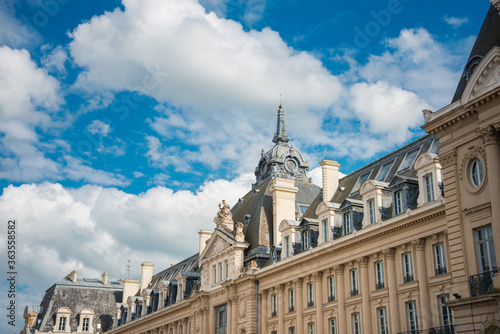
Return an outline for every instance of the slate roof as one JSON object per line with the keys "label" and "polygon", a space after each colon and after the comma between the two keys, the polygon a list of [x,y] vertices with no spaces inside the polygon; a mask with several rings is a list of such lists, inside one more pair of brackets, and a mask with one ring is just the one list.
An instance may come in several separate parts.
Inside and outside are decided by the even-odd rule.
{"label": "slate roof", "polygon": [[185,259],[174,265],[154,275],[151,282],[150,289],[158,289],[160,282],[165,281],[172,281],[176,280],[176,277],[179,272],[198,272],[198,264],[199,252],[190,257]]}

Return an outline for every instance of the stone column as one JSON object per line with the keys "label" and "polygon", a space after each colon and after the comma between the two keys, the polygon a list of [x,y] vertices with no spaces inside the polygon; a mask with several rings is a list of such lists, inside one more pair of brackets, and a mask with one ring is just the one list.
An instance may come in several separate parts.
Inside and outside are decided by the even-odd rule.
{"label": "stone column", "polygon": [[285,333],[285,313],[284,292],[284,284],[280,284],[277,289],[278,315],[278,333]]}
{"label": "stone column", "polygon": [[262,306],[261,329],[261,333],[267,333],[267,321],[269,316],[268,313],[268,290],[263,290],[262,293]]}
{"label": "stone column", "polygon": [[364,328],[364,332],[366,333],[370,330],[372,325],[371,320],[370,297],[369,281],[368,268],[369,259],[366,255],[358,259],[360,266],[360,283],[362,302],[362,328]]}
{"label": "stone column", "polygon": [[[479,131],[479,135],[482,137],[485,149],[487,166],[483,166],[484,174],[483,179],[487,178],[488,186],[490,194],[491,209],[493,222],[500,222],[500,124],[495,124],[482,129]],[[500,258],[500,224],[492,224],[492,229],[495,253],[497,260],[497,266]]]}
{"label": "stone column", "polygon": [[425,246],[426,242],[425,238],[420,238],[412,242],[415,248],[416,256],[416,262],[418,278],[419,285],[420,307],[422,313],[421,317],[418,318],[422,320],[422,329],[427,329],[432,327],[432,319],[430,305],[429,291],[427,269],[425,255]]}
{"label": "stone column", "polygon": [[400,323],[399,306],[397,292],[397,286],[395,264],[395,248],[390,248],[384,251],[387,268],[387,273],[386,278],[387,282],[387,286],[389,293],[389,310],[388,314],[390,326],[390,333],[396,333],[400,332]]}
{"label": "stone column", "polygon": [[[236,296],[235,295],[231,301],[230,301],[232,305],[231,324],[231,333],[237,333],[238,313],[238,300]],[[243,298],[245,297],[240,297]]]}
{"label": "stone column", "polygon": [[207,306],[205,306],[201,308],[202,316],[202,321],[201,332],[206,333],[210,332],[209,331],[209,307]]}
{"label": "stone column", "polygon": [[294,281],[296,288],[296,299],[297,329],[296,333],[304,333],[303,324],[304,324],[303,317],[303,307],[304,309],[303,300],[303,278],[299,278],[295,280]]}
{"label": "stone column", "polygon": [[233,304],[232,301],[232,297],[229,297],[229,298],[226,303],[227,307],[227,314],[226,312],[227,318],[227,324],[226,324],[228,332],[232,327],[233,322],[232,315]]}
{"label": "stone column", "polygon": [[342,264],[335,267],[336,279],[337,286],[336,286],[338,297],[338,320],[337,318],[338,332],[341,333],[347,333],[347,328],[346,324],[348,320],[346,317],[345,300],[345,293],[344,270],[344,265]]}
{"label": "stone column", "polygon": [[318,272],[314,273],[314,281],[316,312],[316,327],[319,333],[324,326],[323,313],[323,289],[322,284],[323,272],[319,271],[321,272]]}
{"label": "stone column", "polygon": [[215,333],[215,312],[214,307],[209,306],[208,309],[208,331],[204,333],[216,334]]}

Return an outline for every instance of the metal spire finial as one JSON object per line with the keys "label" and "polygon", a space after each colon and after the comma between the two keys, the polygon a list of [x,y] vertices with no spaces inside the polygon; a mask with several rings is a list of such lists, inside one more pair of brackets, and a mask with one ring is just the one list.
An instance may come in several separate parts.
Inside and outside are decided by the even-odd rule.
{"label": "metal spire finial", "polygon": [[282,142],[286,143],[291,139],[287,136],[286,132],[285,125],[285,119],[284,110],[281,104],[281,102],[278,110],[277,121],[277,129],[275,134],[273,138],[273,142],[277,144]]}

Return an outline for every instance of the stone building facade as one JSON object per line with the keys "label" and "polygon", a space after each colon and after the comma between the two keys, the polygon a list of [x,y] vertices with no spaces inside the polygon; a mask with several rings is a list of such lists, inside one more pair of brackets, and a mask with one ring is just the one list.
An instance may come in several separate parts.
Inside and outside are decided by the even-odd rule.
{"label": "stone building facade", "polygon": [[323,181],[322,188],[315,186],[307,177],[308,165],[298,150],[291,146],[285,127],[284,110],[280,105],[273,149],[263,153],[255,171],[256,179],[251,190],[230,209],[223,201],[214,220],[215,230],[200,230],[199,251],[191,257],[154,275],[152,264],[143,262],[141,280],[123,280],[123,298],[115,307],[112,334],[226,334],[443,333],[495,333],[500,323],[500,281],[495,254],[500,254],[500,18],[498,1],[491,0],[492,4],[474,46],[451,104],[435,112],[424,110],[427,135],[339,179],[339,163],[329,160],[321,161]]}

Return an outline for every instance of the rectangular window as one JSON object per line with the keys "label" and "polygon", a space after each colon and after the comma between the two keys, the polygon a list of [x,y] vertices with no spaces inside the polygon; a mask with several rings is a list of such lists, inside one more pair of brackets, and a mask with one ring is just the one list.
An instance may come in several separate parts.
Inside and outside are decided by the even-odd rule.
{"label": "rectangular window", "polygon": [[384,280],[384,276],[383,261],[379,261],[375,263],[376,284],[376,289],[383,289],[385,286]]}
{"label": "rectangular window", "polygon": [[314,306],[314,287],[312,282],[308,283],[307,285],[308,307],[310,307]]}
{"label": "rectangular window", "polygon": [[425,194],[426,202],[429,202],[434,201],[434,191],[432,174],[429,174],[425,176],[424,175]]}
{"label": "rectangular window", "polygon": [[447,273],[446,264],[446,262],[444,250],[444,243],[439,243],[434,246],[435,260],[436,271],[436,275],[439,275]]}
{"label": "rectangular window", "polygon": [[357,181],[353,188],[352,187],[351,194],[352,194],[359,191],[360,188],[363,183],[367,180],[370,175],[371,171],[367,173],[360,176]]}
{"label": "rectangular window", "polygon": [[214,285],[217,281],[217,270],[215,265],[214,264],[212,270],[213,279],[213,283]]}
{"label": "rectangular window", "polygon": [[328,301],[330,302],[335,300],[335,287],[334,276],[330,276],[327,278],[328,286]]}
{"label": "rectangular window", "polygon": [[352,314],[353,330],[353,334],[361,334],[360,313],[354,313]]}
{"label": "rectangular window", "polygon": [[428,151],[429,153],[438,154],[439,154],[439,143],[440,143],[438,139],[437,139],[433,141]]}
{"label": "rectangular window", "polygon": [[277,316],[277,296],[276,294],[272,294],[271,297],[271,316],[273,317]]}
{"label": "rectangular window", "polygon": [[284,257],[286,257],[290,256],[290,247],[289,236],[285,236],[284,239],[284,248],[285,252]]}
{"label": "rectangular window", "polygon": [[66,324],[67,318],[65,317],[60,317],[59,319],[59,323],[58,330],[61,331],[65,331],[66,329]]}
{"label": "rectangular window", "polygon": [[225,261],[225,279],[228,280],[229,278],[229,265],[228,261]]}
{"label": "rectangular window", "polygon": [[295,329],[295,327],[290,327],[289,330],[289,334],[296,334]]}
{"label": "rectangular window", "polygon": [[295,309],[295,302],[294,289],[290,289],[287,291],[289,291],[288,295],[289,299],[289,312],[293,312]]}
{"label": "rectangular window", "polygon": [[329,324],[330,330],[329,334],[337,334],[337,327],[336,318],[332,318],[331,320],[330,318]]}
{"label": "rectangular window", "polygon": [[376,178],[377,181],[384,181],[388,174],[394,161],[390,161],[392,162],[386,163],[381,167],[381,168]]}
{"label": "rectangular window", "polygon": [[303,242],[304,248],[305,250],[309,249],[310,245],[310,241],[309,230],[305,230],[307,231],[304,231],[303,235],[304,239]]}
{"label": "rectangular window", "polygon": [[399,169],[400,170],[406,169],[412,165],[419,151],[419,149],[412,151],[407,153],[404,160],[401,165]]}
{"label": "rectangular window", "polygon": [[181,284],[179,284],[179,288],[178,291],[179,289],[178,295],[178,299],[181,300],[183,299],[183,285]]}
{"label": "rectangular window", "polygon": [[355,296],[358,295],[359,291],[358,290],[358,280],[357,269],[352,269],[350,272],[351,290],[351,296]]}
{"label": "rectangular window", "polygon": [[408,324],[408,328],[410,331],[414,331],[418,330],[418,319],[417,315],[416,302],[412,301],[407,303],[407,310]]}
{"label": "rectangular window", "polygon": [[183,325],[180,325],[179,328],[179,334],[183,334]]}
{"label": "rectangular window", "polygon": [[227,334],[227,310],[226,305],[225,305],[215,308],[215,334]]}
{"label": "rectangular window", "polygon": [[173,329],[170,329],[170,334],[173,334]]}
{"label": "rectangular window", "polygon": [[222,281],[223,279],[223,268],[221,263],[218,264],[219,272],[219,281]]}
{"label": "rectangular window", "polygon": [[322,222],[323,226],[323,241],[325,242],[329,241],[329,227],[328,220],[325,220]]}
{"label": "rectangular window", "polygon": [[412,261],[412,257],[410,252],[403,254],[403,269],[404,279],[404,283],[412,282],[414,280],[413,275]]}
{"label": "rectangular window", "polygon": [[82,332],[87,332],[89,331],[90,319],[88,318],[83,318],[82,321]]}
{"label": "rectangular window", "polygon": [[308,326],[308,334],[315,334],[315,323],[309,323]]}
{"label": "rectangular window", "polygon": [[449,295],[445,295],[439,296],[440,313],[441,319],[441,325],[444,326],[448,326],[452,325],[452,318],[451,309],[444,304],[450,300]]}
{"label": "rectangular window", "polygon": [[382,307],[377,309],[378,318],[379,334],[388,334],[387,317],[387,311],[385,307]]}
{"label": "rectangular window", "polygon": [[397,216],[403,212],[403,201],[402,190],[395,192],[394,199],[395,197],[395,210]]}
{"label": "rectangular window", "polygon": [[351,214],[350,212],[346,212],[343,216],[343,229],[344,233],[342,234],[346,235],[352,233],[353,228],[351,218]]}
{"label": "rectangular window", "polygon": [[486,226],[476,230],[477,251],[479,260],[479,268],[481,273],[492,270],[497,269],[496,258],[494,250],[494,244],[491,225]]}
{"label": "rectangular window", "polygon": [[376,219],[375,204],[374,199],[369,199],[371,200],[368,200],[369,222],[371,224],[372,224],[376,223]]}

